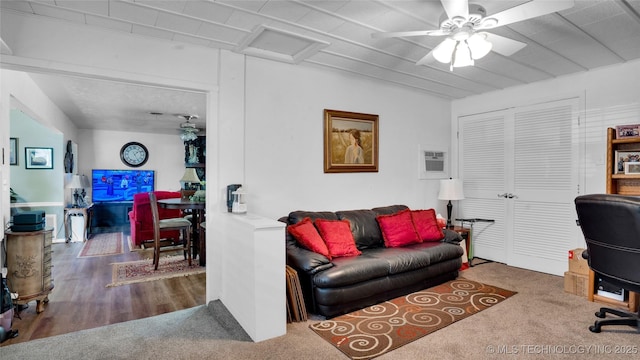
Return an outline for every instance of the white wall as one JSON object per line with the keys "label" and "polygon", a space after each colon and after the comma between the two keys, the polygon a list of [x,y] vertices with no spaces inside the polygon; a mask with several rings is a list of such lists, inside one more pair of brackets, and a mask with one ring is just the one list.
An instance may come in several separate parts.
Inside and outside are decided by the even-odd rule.
{"label": "white wall", "polygon": [[99,130],[84,130],[79,131],[78,147],[79,151],[78,158],[79,174],[91,175],[91,169],[131,169],[121,162],[120,155],[120,148],[128,142],[135,141],[142,143],[149,151],[149,159],[144,165],[135,169],[144,170],[154,170],[156,182],[155,188],[159,190],[176,191],[180,189],[180,180],[184,173],[184,147],[182,141],[177,134],[173,135],[142,133]]}
{"label": "white wall", "polygon": [[[40,89],[26,73],[2,69],[0,73],[0,122],[3,147],[8,153],[10,132],[10,115],[11,109],[18,109],[50,130],[54,133],[62,134],[62,140],[59,145],[63,145],[67,139],[74,139],[76,135],[76,128],[67,117]],[[2,167],[0,174],[2,185],[2,202],[0,214],[5,225],[10,219],[10,207],[9,188],[11,184],[11,167],[7,161]],[[64,190],[62,184],[63,179],[59,178],[59,192],[55,195],[61,210],[63,206]],[[19,144],[21,150],[26,146],[34,146],[38,141],[29,141],[25,136],[21,136],[22,139]],[[62,159],[63,155],[59,151],[55,151],[54,156],[58,159]],[[63,166],[62,162],[54,160],[54,167]],[[23,160],[18,166],[24,168]],[[57,221],[61,223],[61,215]],[[25,158],[22,154],[21,159]]]}
{"label": "white wall", "polygon": [[[443,211],[445,205],[437,200],[438,180],[419,180],[418,167],[419,144],[434,144],[449,138],[450,105],[448,101],[399,87],[339,73],[301,66],[293,66],[261,59],[247,58],[246,75],[246,158],[245,162],[249,209],[264,216],[276,219],[294,210],[341,210],[400,204],[405,204],[413,208],[435,207]],[[379,173],[323,173],[323,112],[324,108],[379,115]]]}
{"label": "white wall", "polygon": [[[451,118],[453,135],[457,130],[457,120],[459,116],[571,97],[579,97],[583,100],[580,117],[582,122],[580,140],[581,193],[600,193],[605,191],[606,128],[618,125],[640,123],[640,61],[636,60],[620,65],[602,68],[582,73],[494,92],[453,101]],[[452,137],[453,148],[456,149],[457,141]]]}

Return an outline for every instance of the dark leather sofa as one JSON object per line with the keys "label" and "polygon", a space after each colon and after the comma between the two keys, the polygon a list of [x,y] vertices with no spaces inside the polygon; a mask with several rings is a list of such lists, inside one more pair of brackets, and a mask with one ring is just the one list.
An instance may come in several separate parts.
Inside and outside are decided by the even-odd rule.
{"label": "dark leather sofa", "polygon": [[457,233],[446,229],[444,241],[426,242],[401,247],[385,248],[383,236],[375,216],[391,214],[409,208],[403,205],[395,205],[366,210],[354,210],[331,212],[294,211],[279,220],[291,225],[298,223],[308,216],[313,222],[317,219],[340,220],[345,219],[349,220],[357,248],[363,253],[359,256],[334,258],[331,262],[324,256],[308,250],[300,245],[287,230],[286,241],[287,264],[297,270],[307,308],[311,312],[329,318],[436,285],[456,278],[462,262],[463,249],[457,244],[461,239]]}

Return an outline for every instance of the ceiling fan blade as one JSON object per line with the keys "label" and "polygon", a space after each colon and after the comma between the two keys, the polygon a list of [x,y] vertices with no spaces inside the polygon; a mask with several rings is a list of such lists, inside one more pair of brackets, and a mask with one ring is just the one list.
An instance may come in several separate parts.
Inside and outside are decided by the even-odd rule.
{"label": "ceiling fan blade", "polygon": [[493,28],[517,22],[563,10],[573,7],[576,1],[572,0],[554,1],[542,0],[534,0],[501,12],[486,17],[497,20],[496,24],[483,27],[484,28]]}
{"label": "ceiling fan blade", "polygon": [[486,34],[487,38],[485,39],[493,44],[492,50],[504,56],[509,56],[515,53],[525,47],[526,45],[525,43],[515,40],[498,35],[490,33],[483,32],[482,34]]}
{"label": "ceiling fan blade", "polygon": [[469,12],[468,14],[469,9],[468,0],[441,0],[441,2],[447,15],[450,20],[456,17],[462,17],[467,20]]}
{"label": "ceiling fan blade", "polygon": [[449,31],[444,31],[440,29],[435,30],[410,31],[398,32],[387,32],[373,33],[371,34],[372,38],[385,38],[402,37],[425,36],[442,36],[451,34]]}
{"label": "ceiling fan blade", "polygon": [[433,50],[426,55],[417,62],[416,61],[416,65],[424,65],[432,63],[436,61],[435,57],[433,55]]}

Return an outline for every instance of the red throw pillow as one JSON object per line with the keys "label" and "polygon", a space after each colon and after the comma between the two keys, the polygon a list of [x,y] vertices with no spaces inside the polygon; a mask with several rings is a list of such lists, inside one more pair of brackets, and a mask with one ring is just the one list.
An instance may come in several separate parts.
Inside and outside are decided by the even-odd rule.
{"label": "red throw pillow", "polygon": [[331,261],[331,256],[327,247],[324,241],[313,224],[310,218],[306,217],[301,221],[296,224],[290,225],[287,228],[288,232],[304,247],[316,253],[323,255]]}
{"label": "red throw pillow", "polygon": [[412,218],[415,229],[420,237],[422,241],[426,242],[433,241],[439,241],[445,236],[440,227],[436,218],[436,214],[434,209],[429,209],[427,210],[415,210],[411,211]]}
{"label": "red throw pillow", "polygon": [[357,256],[361,254],[361,251],[357,249],[353,236],[351,232],[350,223],[348,220],[334,220],[316,219],[315,224],[330,253],[333,258],[338,257],[344,257]]}
{"label": "red throw pillow", "polygon": [[405,209],[394,214],[386,215],[380,215],[376,217],[381,230],[386,247],[398,247],[422,242],[415,229],[413,223],[410,209]]}

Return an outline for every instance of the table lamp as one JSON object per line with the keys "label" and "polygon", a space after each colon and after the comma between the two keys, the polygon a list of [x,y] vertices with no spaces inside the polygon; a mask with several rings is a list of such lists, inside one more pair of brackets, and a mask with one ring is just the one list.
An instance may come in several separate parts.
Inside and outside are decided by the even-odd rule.
{"label": "table lamp", "polygon": [[72,189],[73,202],[72,207],[76,208],[79,207],[78,202],[78,198],[80,195],[78,191],[78,189],[83,189],[82,178],[78,175],[72,175],[71,180],[67,183],[65,187],[68,189]]}
{"label": "table lamp", "polygon": [[440,180],[440,189],[438,197],[439,200],[448,200],[447,209],[447,228],[452,228],[451,215],[453,206],[451,202],[453,200],[460,200],[464,199],[463,187],[463,183],[461,179],[451,179]]}
{"label": "table lamp", "polygon": [[[195,168],[186,168],[183,176],[180,181],[184,184],[184,189],[187,190],[198,190],[200,182],[200,180],[196,172]],[[198,184],[196,185],[193,184]]]}

